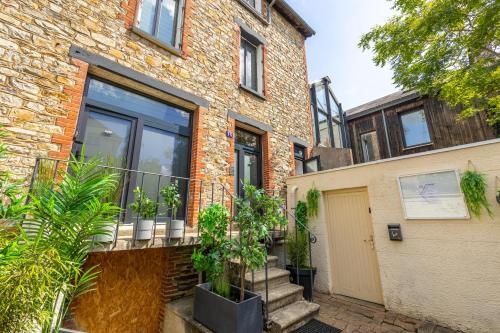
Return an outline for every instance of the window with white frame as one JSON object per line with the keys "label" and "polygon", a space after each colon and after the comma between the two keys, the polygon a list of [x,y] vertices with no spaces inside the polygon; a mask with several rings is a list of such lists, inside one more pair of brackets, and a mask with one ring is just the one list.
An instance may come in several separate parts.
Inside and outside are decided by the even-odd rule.
{"label": "window with white frame", "polygon": [[256,38],[242,30],[240,46],[240,84],[243,88],[248,89],[258,94],[263,94],[263,44]]}
{"label": "window with white frame", "polygon": [[185,0],[140,0],[138,5],[135,26],[138,32],[153,38],[157,41],[170,47],[180,49],[182,41],[183,16]]}

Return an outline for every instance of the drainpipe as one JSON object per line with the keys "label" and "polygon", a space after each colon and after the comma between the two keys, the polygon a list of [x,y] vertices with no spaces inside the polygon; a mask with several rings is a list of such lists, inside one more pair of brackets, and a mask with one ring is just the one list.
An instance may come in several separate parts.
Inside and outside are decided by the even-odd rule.
{"label": "drainpipe", "polygon": [[389,158],[392,158],[391,146],[390,145],[387,126],[386,120],[385,111],[386,110],[382,109],[382,114],[384,129],[387,146],[387,147],[389,154]]}
{"label": "drainpipe", "polygon": [[269,4],[267,10],[267,18],[268,24],[271,24],[272,20],[271,14],[271,10],[274,5],[276,2],[276,0],[272,0]]}

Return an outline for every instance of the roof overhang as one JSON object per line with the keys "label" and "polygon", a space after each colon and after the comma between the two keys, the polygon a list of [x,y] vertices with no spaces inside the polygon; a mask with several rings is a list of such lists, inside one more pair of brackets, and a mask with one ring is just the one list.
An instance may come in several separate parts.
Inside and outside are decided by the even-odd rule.
{"label": "roof overhang", "polygon": [[305,38],[311,37],[316,33],[305,21],[285,0],[276,0],[274,4],[274,8],[290,22]]}
{"label": "roof overhang", "polygon": [[417,92],[410,92],[409,94],[400,98],[386,102],[386,103],[376,105],[372,107],[359,112],[351,113],[349,109],[346,112],[346,120],[348,121],[363,117],[377,112],[381,112],[382,110],[386,109],[415,100],[422,98],[422,96]]}

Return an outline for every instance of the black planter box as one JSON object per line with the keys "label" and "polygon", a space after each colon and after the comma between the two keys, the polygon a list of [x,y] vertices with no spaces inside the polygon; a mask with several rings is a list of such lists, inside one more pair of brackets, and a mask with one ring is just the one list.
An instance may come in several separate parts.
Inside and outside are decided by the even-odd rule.
{"label": "black planter box", "polygon": [[[193,318],[216,333],[259,333],[263,332],[263,312],[262,301],[260,296],[245,290],[245,300],[240,303],[225,298],[211,291],[211,283],[205,283],[195,286]],[[235,299],[239,298],[240,289],[231,285],[231,296]]]}
{"label": "black planter box", "polygon": [[287,265],[286,268],[290,273],[291,282],[299,285],[304,287],[303,296],[308,301],[312,300],[313,291],[314,283],[315,276],[317,271],[315,267],[313,268],[301,268],[297,270],[297,268],[291,265]]}

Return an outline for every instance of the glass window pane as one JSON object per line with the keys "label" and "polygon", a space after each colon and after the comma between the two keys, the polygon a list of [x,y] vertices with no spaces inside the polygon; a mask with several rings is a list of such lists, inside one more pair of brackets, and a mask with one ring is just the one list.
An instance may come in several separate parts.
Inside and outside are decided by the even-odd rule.
{"label": "glass window pane", "polygon": [[244,179],[253,185],[259,187],[258,166],[258,158],[256,155],[250,154],[245,154],[244,157],[244,169],[243,171],[244,175]]}
{"label": "glass window pane", "polygon": [[314,107],[311,103],[311,112],[312,116],[313,132],[314,142],[315,144],[318,143],[319,140],[317,136],[316,127],[316,115],[314,109]]}
{"label": "glass window pane", "polygon": [[161,3],[161,7],[159,23],[158,34],[158,38],[162,41],[168,44],[175,46],[176,25],[179,0],[162,0]]}
{"label": "glass window pane", "polygon": [[[139,174],[137,181],[137,186],[143,186],[143,190],[152,200],[157,200],[158,196],[158,187],[161,189],[172,182],[176,182],[181,196],[184,197],[188,185],[186,180],[173,179],[166,176],[188,177],[189,145],[189,139],[185,137],[154,128],[145,126],[142,138],[138,170],[164,175],[160,177],[157,175],[144,175]],[[159,214],[163,220],[168,216],[166,207],[159,208]],[[184,215],[183,207],[179,207],[176,217],[180,218]],[[159,200],[163,200],[160,195]]]}
{"label": "glass window pane", "polygon": [[246,53],[245,46],[245,42],[246,41],[242,40],[240,46],[240,83],[243,85],[245,85],[246,80],[245,73],[246,75],[245,63],[246,65],[245,57]]}
{"label": "glass window pane", "polygon": [[337,122],[333,121],[332,122],[332,126],[333,132],[334,138],[333,136],[334,144],[335,148],[342,148],[342,138],[340,125]]}
{"label": "glass window pane", "polygon": [[244,146],[253,148],[258,149],[260,148],[260,136],[240,129],[236,129],[235,137],[235,141],[236,143]]}
{"label": "glass window pane", "polygon": [[332,116],[332,118],[337,119],[335,120],[340,121],[340,109],[336,102],[335,102],[334,98],[330,93],[330,101]]}
{"label": "glass window pane", "polygon": [[305,149],[302,147],[295,145],[294,146],[294,154],[295,158],[302,159],[304,159],[305,155]]}
{"label": "glass window pane", "polygon": [[380,152],[376,133],[374,130],[373,132],[365,133],[360,136],[363,157],[363,161],[366,162],[374,161],[380,159]]}
{"label": "glass window pane", "polygon": [[405,113],[400,116],[403,129],[404,136],[405,146],[408,147],[416,145],[428,143],[431,141],[425,116],[424,110],[412,111],[414,112]]}
{"label": "glass window pane", "polygon": [[327,103],[326,98],[326,91],[324,86],[322,85],[315,85],[316,93],[317,106],[319,110],[319,111],[323,111],[324,113],[328,113]]}
{"label": "glass window pane", "polygon": [[302,175],[304,172],[304,162],[305,161],[296,159],[295,162],[295,175]]}
{"label": "glass window pane", "polygon": [[150,34],[154,34],[154,24],[156,13],[156,8],[157,0],[143,0],[141,5],[139,17],[138,22],[138,28]]}
{"label": "glass window pane", "polygon": [[320,171],[319,159],[315,158],[305,161],[305,173],[309,173],[316,172]]}
{"label": "glass window pane", "polygon": [[127,168],[127,158],[131,129],[132,125],[131,121],[95,112],[89,112],[84,138],[85,150],[85,157],[91,157],[98,156],[103,160],[103,164],[116,167]]}
{"label": "glass window pane", "polygon": [[190,115],[189,113],[166,104],[143,96],[98,80],[92,79],[89,86],[88,97],[95,100],[129,110],[147,116],[158,119],[164,122],[175,124],[186,127],[189,127],[190,121]]}
{"label": "glass window pane", "polygon": [[256,75],[257,69],[257,48],[252,45],[246,42],[246,61],[245,65],[246,71],[246,78],[245,85],[253,90],[257,90],[257,73]]}
{"label": "glass window pane", "polygon": [[319,144],[325,146],[330,147],[331,145],[330,137],[329,132],[328,119],[326,115],[321,112],[318,112],[318,121],[320,137]]}
{"label": "glass window pane", "polygon": [[256,0],[245,0],[246,4],[247,3],[251,6],[255,8],[256,4]]}

